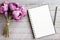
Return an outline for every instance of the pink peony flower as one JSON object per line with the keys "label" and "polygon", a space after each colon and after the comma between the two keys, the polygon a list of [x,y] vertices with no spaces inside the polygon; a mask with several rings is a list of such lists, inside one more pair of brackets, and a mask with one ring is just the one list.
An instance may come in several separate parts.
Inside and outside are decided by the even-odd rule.
{"label": "pink peony flower", "polygon": [[0,4],[0,13],[3,13],[8,11],[8,2],[2,2],[4,3]]}
{"label": "pink peony flower", "polygon": [[10,6],[10,10],[12,10],[12,11],[16,9],[16,6],[11,3],[8,5]]}
{"label": "pink peony flower", "polygon": [[13,11],[13,18],[18,21],[24,16],[26,15],[26,8],[25,10],[23,6],[21,6],[17,8],[15,9],[17,10]]}
{"label": "pink peony flower", "polygon": [[10,19],[12,18],[16,20],[17,21],[21,20],[23,17],[24,16],[25,16],[27,12],[25,8],[24,7],[20,5],[20,7],[18,4],[11,2],[10,3],[6,1],[0,4],[0,13],[4,14],[4,15],[6,18],[6,25],[3,31],[3,35],[7,37],[8,35],[9,37],[8,31],[9,33],[8,27],[10,23]]}
{"label": "pink peony flower", "polygon": [[21,9],[22,15],[23,16],[25,16],[27,13],[26,8],[25,10],[24,6],[19,6],[20,11]]}
{"label": "pink peony flower", "polygon": [[3,5],[2,4],[3,10],[4,11],[8,11],[8,2],[4,1],[6,2],[2,3]]}
{"label": "pink peony flower", "polygon": [[3,13],[3,9],[0,5],[0,13]]}
{"label": "pink peony flower", "polygon": [[13,18],[17,21],[18,21],[22,18],[21,11],[17,8],[14,12],[13,10],[12,16],[13,14]]}
{"label": "pink peony flower", "polygon": [[15,3],[11,3],[9,4],[10,10],[14,11],[12,10],[16,10],[16,9],[18,6],[19,5]]}
{"label": "pink peony flower", "polygon": [[[6,16],[11,15],[14,19],[18,21],[19,20],[24,16],[25,16],[27,12],[26,13],[26,9],[22,6],[21,5],[19,6],[18,4],[11,2],[11,3],[4,1],[6,2],[3,2],[0,6],[0,13],[4,13],[5,15]],[[10,14],[9,15],[9,13],[10,13]]]}

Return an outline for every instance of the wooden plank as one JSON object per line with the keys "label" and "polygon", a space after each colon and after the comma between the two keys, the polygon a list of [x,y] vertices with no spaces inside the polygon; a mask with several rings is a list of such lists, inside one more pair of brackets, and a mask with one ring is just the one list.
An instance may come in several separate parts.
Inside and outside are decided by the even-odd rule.
{"label": "wooden plank", "polygon": [[[10,37],[9,38],[5,38],[1,35],[2,33],[3,28],[5,23],[5,20],[3,16],[0,17],[0,40],[60,40],[60,30],[59,32],[60,28],[60,0],[7,0],[8,1],[12,2],[16,2],[20,4],[25,6],[26,8],[27,9],[28,9],[41,6],[41,5],[48,4],[49,6],[49,8],[51,13],[52,21],[54,17],[55,7],[58,6],[57,16],[55,28],[56,30],[56,34],[48,36],[43,37],[38,39],[33,39],[30,27],[29,23],[28,18],[27,16],[23,17],[23,19],[21,21],[17,22],[13,20],[11,20],[11,23],[9,29],[10,33]],[[6,1],[4,0],[0,0],[0,3],[4,1]],[[2,20],[2,18],[3,18],[3,19]]]}

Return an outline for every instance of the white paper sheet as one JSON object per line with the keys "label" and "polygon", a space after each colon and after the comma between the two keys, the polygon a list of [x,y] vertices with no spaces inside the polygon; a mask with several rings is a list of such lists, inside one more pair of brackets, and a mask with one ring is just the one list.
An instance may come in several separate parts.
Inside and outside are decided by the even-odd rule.
{"label": "white paper sheet", "polygon": [[48,5],[43,5],[45,6],[35,7],[37,8],[28,9],[28,11],[31,23],[33,31],[35,38],[39,38],[47,35],[54,34],[55,34],[55,32],[52,20],[50,14],[49,8]]}

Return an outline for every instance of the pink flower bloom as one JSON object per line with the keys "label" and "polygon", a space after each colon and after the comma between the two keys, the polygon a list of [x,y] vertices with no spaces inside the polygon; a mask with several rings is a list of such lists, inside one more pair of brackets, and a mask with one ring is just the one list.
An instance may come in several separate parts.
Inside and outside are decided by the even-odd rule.
{"label": "pink flower bloom", "polygon": [[11,3],[9,4],[10,10],[16,10],[16,9],[18,6],[19,5],[15,3]]}
{"label": "pink flower bloom", "polygon": [[3,13],[3,9],[0,5],[0,13]]}
{"label": "pink flower bloom", "polygon": [[22,16],[25,16],[27,14],[27,10],[23,7],[25,6],[19,6],[20,9],[22,13]]}
{"label": "pink flower bloom", "polygon": [[19,20],[24,16],[25,16],[27,12],[26,13],[26,8],[25,10],[23,6],[20,7],[15,9],[17,10],[13,11],[13,18],[17,20]]}
{"label": "pink flower bloom", "polygon": [[[6,17],[7,16],[10,15],[11,16],[17,21],[19,21],[22,17],[26,15],[27,13],[26,9],[22,6],[20,4],[20,6],[17,4],[12,2],[12,3],[7,2],[5,1],[4,3],[0,4],[0,13],[4,13]],[[9,15],[9,13],[10,13],[10,14]]]}
{"label": "pink flower bloom", "polygon": [[21,14],[20,16],[21,13],[18,9],[17,11],[13,11],[13,18],[16,20],[20,20],[21,18]]}
{"label": "pink flower bloom", "polygon": [[11,2],[10,4],[9,7],[10,5],[10,10],[15,10],[16,9],[16,5],[15,7]]}
{"label": "pink flower bloom", "polygon": [[8,11],[8,2],[1,3],[4,5],[2,5],[3,9],[3,11]]}
{"label": "pink flower bloom", "polygon": [[3,7],[2,5],[4,11],[8,11],[8,5],[6,4],[5,3]]}

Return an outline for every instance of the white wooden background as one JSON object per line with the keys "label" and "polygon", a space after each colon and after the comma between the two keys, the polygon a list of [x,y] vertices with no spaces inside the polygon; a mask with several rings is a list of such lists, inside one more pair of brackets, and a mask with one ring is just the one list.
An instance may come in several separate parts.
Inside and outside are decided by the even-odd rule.
{"label": "white wooden background", "polygon": [[[21,5],[25,5],[26,9],[27,9],[40,6],[46,4],[50,5],[49,6],[49,7],[51,14],[53,20],[54,17],[55,7],[58,6],[57,16],[56,19],[57,17],[56,21],[55,30],[56,30],[56,34],[47,36],[37,39],[33,39],[33,37],[31,31],[30,25],[28,20],[28,16],[25,16],[21,21],[17,22],[16,22],[13,20],[11,20],[11,23],[9,29],[10,33],[10,37],[8,38],[6,38],[1,35],[2,33],[3,28],[5,23],[4,21],[5,21],[3,16],[0,16],[0,40],[60,40],[60,0],[8,0],[6,1],[12,2],[16,2],[20,4]],[[0,0],[0,3],[4,1],[5,0]]]}

